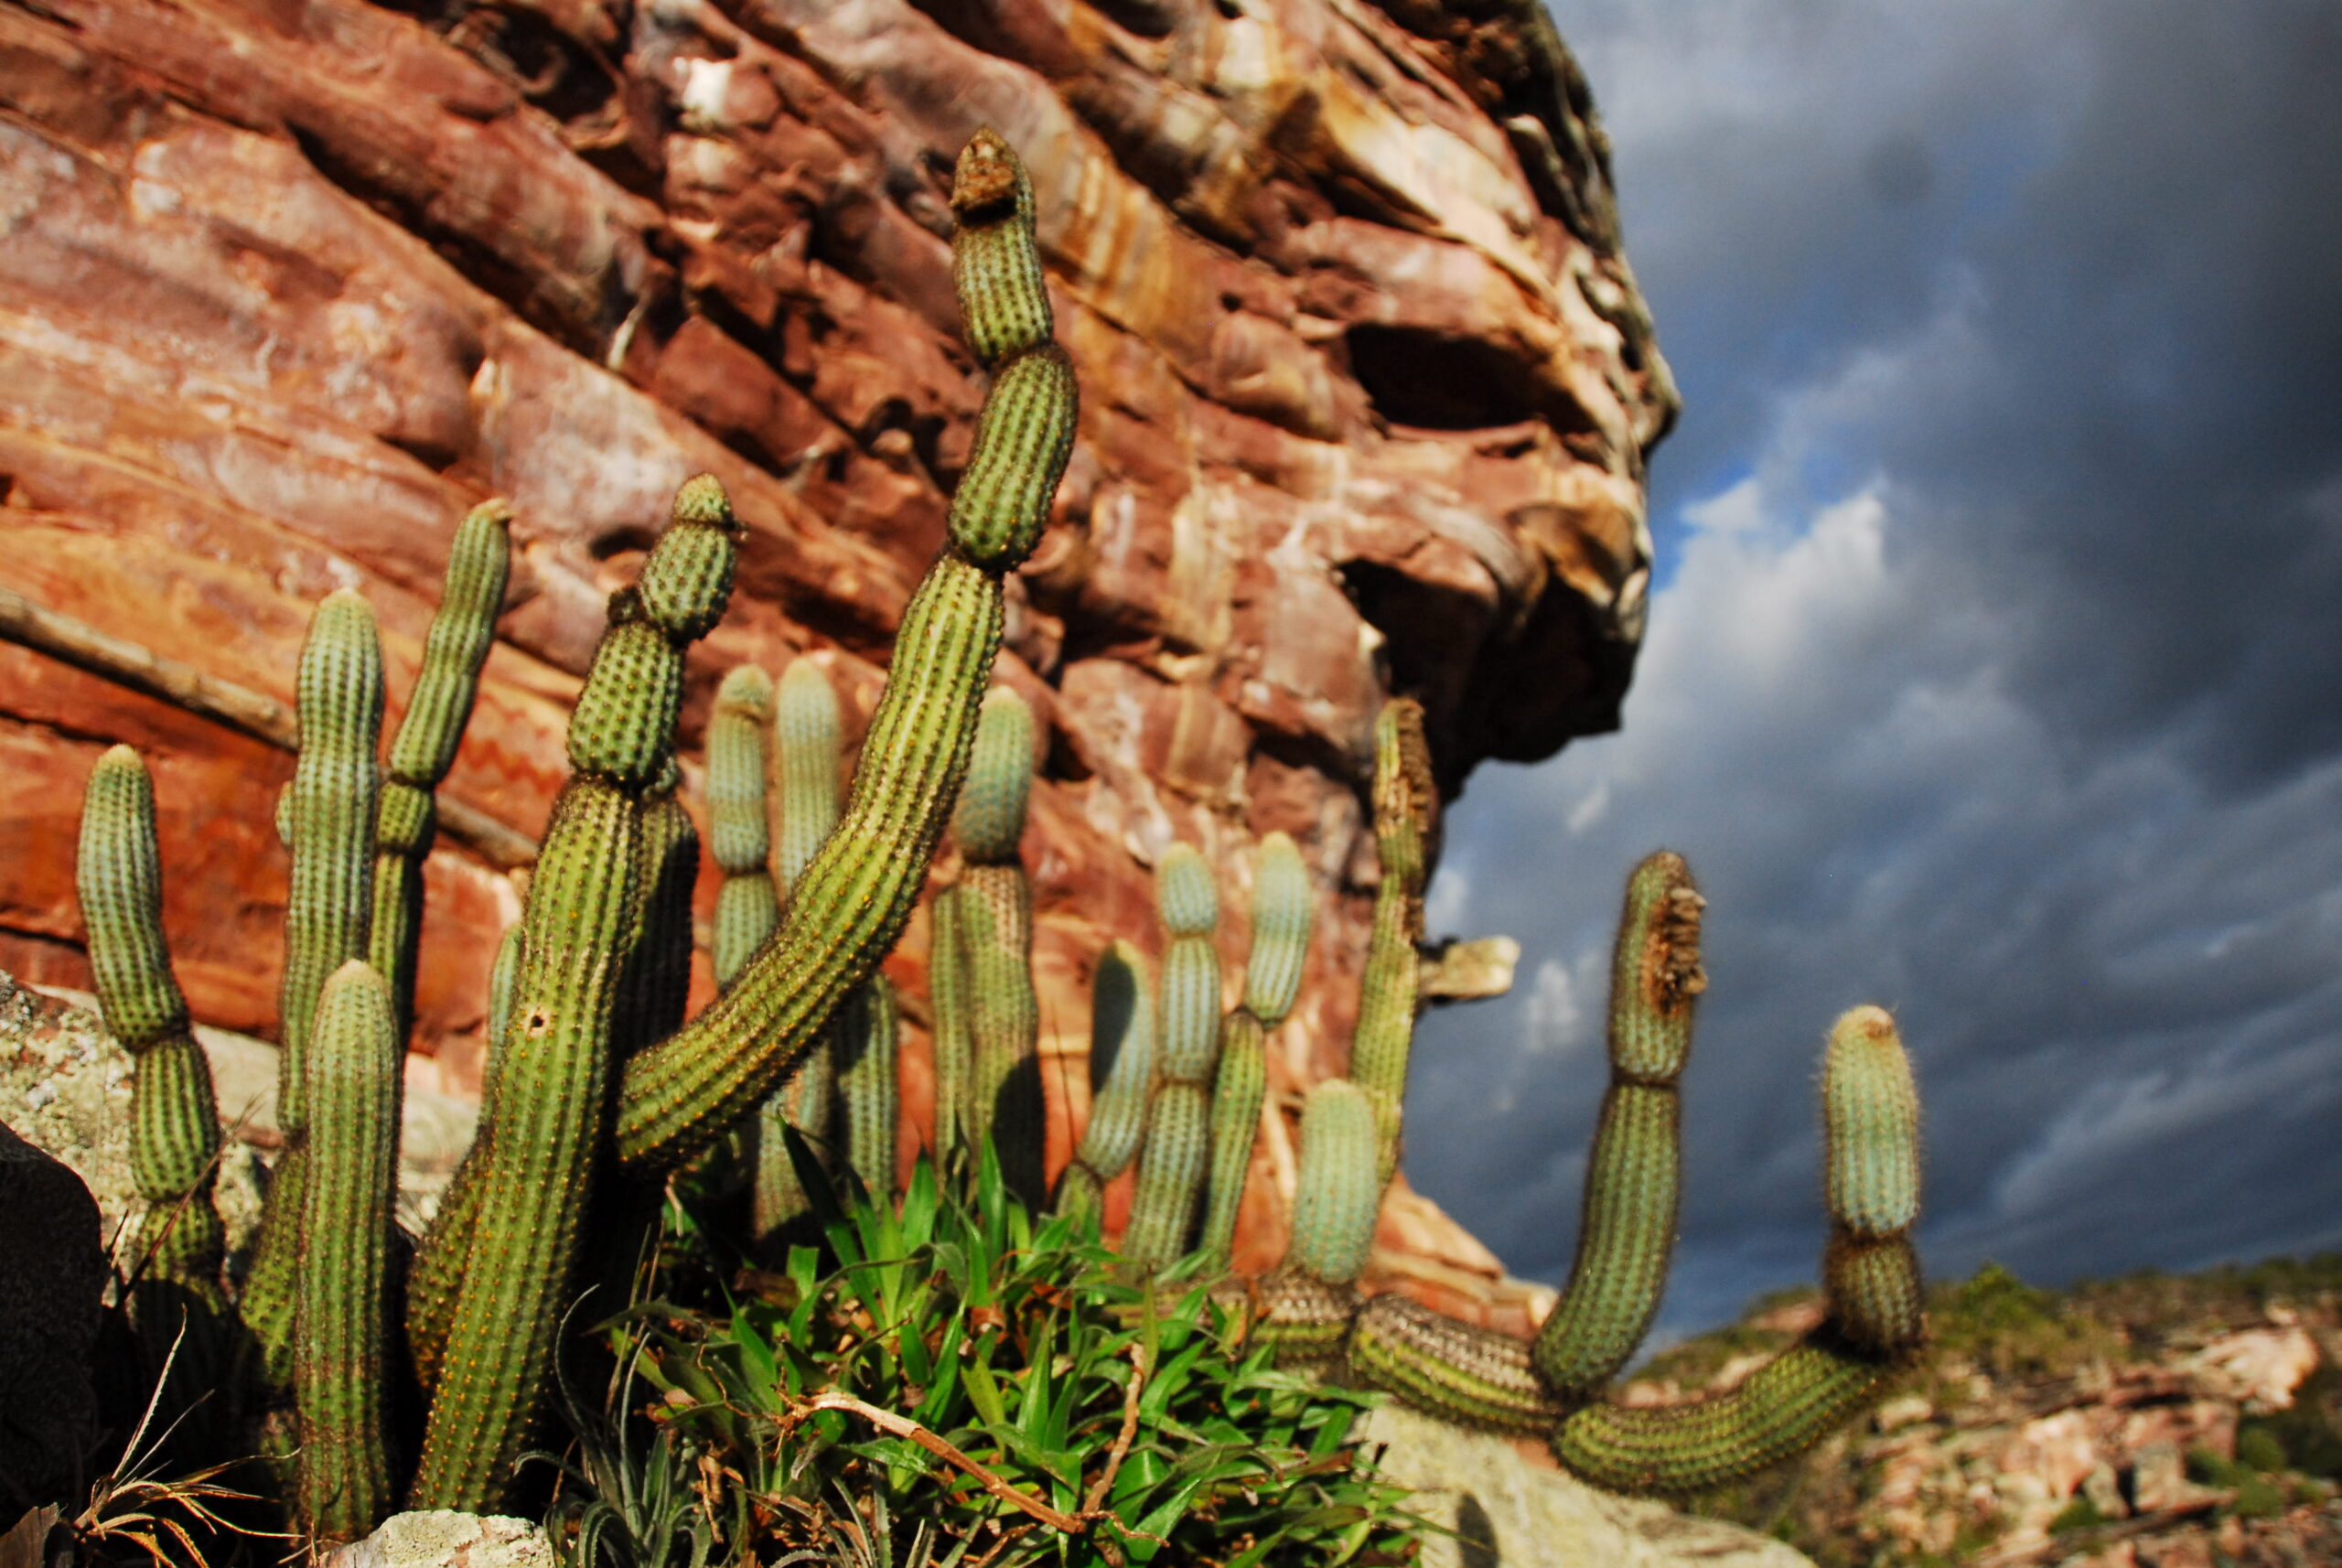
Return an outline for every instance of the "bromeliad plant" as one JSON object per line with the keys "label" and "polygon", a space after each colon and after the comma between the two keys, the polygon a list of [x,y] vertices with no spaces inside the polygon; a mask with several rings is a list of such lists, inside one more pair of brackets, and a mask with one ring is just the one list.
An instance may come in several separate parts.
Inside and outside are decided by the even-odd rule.
{"label": "bromeliad plant", "polygon": [[1266,1348],[1241,1343],[1241,1320],[1196,1283],[1160,1291],[1097,1243],[1094,1226],[1069,1217],[1037,1219],[1015,1197],[987,1147],[964,1194],[922,1158],[900,1200],[866,1197],[851,1180],[838,1197],[805,1159],[822,1245],[792,1247],[779,1271],[748,1277],[727,1307],[710,1314],[647,1303],[614,1326],[619,1356],[659,1394],[635,1420],[731,1478],[712,1515],[733,1555],[813,1551],[843,1536],[895,1545],[872,1561],[898,1562],[924,1536],[938,1561],[984,1555],[1000,1563],[1330,1563],[1405,1550],[1403,1493],[1371,1477],[1350,1444],[1351,1426],[1371,1400],[1274,1367]]}

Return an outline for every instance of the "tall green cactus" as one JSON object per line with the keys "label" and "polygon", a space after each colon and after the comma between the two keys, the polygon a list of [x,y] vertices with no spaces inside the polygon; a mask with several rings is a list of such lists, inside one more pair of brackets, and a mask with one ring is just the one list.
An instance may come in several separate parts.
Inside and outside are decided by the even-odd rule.
{"label": "tall green cactus", "polygon": [[895,1180],[899,1112],[897,1066],[898,1015],[894,989],[883,976],[876,976],[852,994],[841,1012],[836,1040],[838,1092],[845,1125],[843,1146],[846,1159],[866,1191],[883,1196],[892,1193]]}
{"label": "tall green cactus", "polygon": [[300,1438],[296,1509],[306,1529],[320,1542],[349,1541],[370,1532],[394,1505],[386,1356],[392,1330],[390,1262],[396,1191],[403,1055],[391,988],[370,965],[354,958],[335,972],[321,994],[306,1069],[313,1108],[307,1175],[299,1230],[302,1254],[293,1362]]}
{"label": "tall green cactus", "polygon": [[510,508],[500,499],[475,507],[459,524],[451,547],[441,598],[426,638],[424,660],[392,749],[380,807],[370,943],[372,966],[391,984],[401,1040],[412,1030],[417,950],[423,907],[423,866],[435,834],[434,793],[451,766],[476,699],[479,672],[488,656],[508,581]]}
{"label": "tall green cactus", "polygon": [[948,1169],[967,1159],[972,1146],[972,1114],[973,1032],[968,941],[963,930],[962,907],[972,896],[959,886],[944,889],[932,902],[929,961],[929,993],[933,1018],[935,1151],[939,1165]]}
{"label": "tall green cactus", "polygon": [[131,1145],[133,1177],[148,1211],[141,1222],[139,1251],[152,1278],[170,1287],[156,1294],[152,1311],[142,1300],[141,1329],[167,1343],[183,1295],[212,1309],[225,1303],[219,1287],[225,1231],[212,1204],[213,1172],[220,1144],[220,1129],[209,1063],[191,1036],[187,1004],[173,975],[161,921],[160,861],[152,781],[143,759],[129,746],[116,746],[102,756],[87,782],[75,876],[102,1015],[110,1031],[135,1058]]}
{"label": "tall green cactus", "polygon": [[572,779],[557,800],[530,891],[511,1026],[499,1048],[494,1132],[488,1146],[470,1249],[497,1266],[466,1268],[457,1286],[414,1494],[417,1506],[483,1510],[499,1501],[543,1400],[557,1331],[578,1257],[579,1225],[601,1153],[629,924],[646,931],[655,918],[638,861],[644,831],[642,795],[667,774],[680,701],[683,647],[713,626],[729,594],[736,527],[720,486],[703,476],[678,491],[671,523],[651,550],[636,587],[613,596],[608,623],[569,728]]}
{"label": "tall green cactus", "polygon": [[1032,551],[1071,447],[1077,401],[1070,362],[1053,342],[1034,237],[1030,184],[1019,161],[997,134],[979,131],[960,156],[953,188],[955,267],[970,344],[994,379],[949,518],[951,543],[907,607],[886,689],[875,711],[845,816],[793,887],[781,928],[722,998],[677,1035],[627,1064],[616,1129],[619,1159],[636,1169],[661,1168],[689,1156],[752,1109],[820,1038],[836,1008],[901,934],[967,765],[978,708],[1002,631],[1002,576]]}
{"label": "tall green cactus", "polygon": [[281,1387],[289,1383],[297,1273],[297,1230],[304,1202],[306,1041],[325,980],[349,960],[368,955],[373,899],[371,886],[380,789],[378,753],[384,697],[382,660],[372,611],[362,597],[346,588],[327,596],[315,614],[303,650],[295,690],[302,746],[284,810],[292,862],[279,1012],[280,1035],[278,1123],[288,1144],[276,1166],[256,1253],[239,1305],[261,1348],[269,1380]]}

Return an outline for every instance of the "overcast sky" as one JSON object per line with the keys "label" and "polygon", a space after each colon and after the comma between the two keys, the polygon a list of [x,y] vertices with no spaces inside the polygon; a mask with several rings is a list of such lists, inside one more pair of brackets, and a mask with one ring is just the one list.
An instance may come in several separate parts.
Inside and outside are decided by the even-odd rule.
{"label": "overcast sky", "polygon": [[1652,847],[1681,849],[1708,897],[1706,994],[1687,1081],[1686,1208],[1663,1329],[1676,1335],[1729,1318],[1754,1293],[1814,1277],[1822,1236],[1814,1073],[1828,1021],[1862,1000],[1892,1007],[1915,1054],[1929,1122],[1923,1258],[1942,1277],[1995,1258],[2038,1282],[2342,1246],[2342,5],[2292,3],[1800,0],[1555,0],[1613,140],[1627,242],[1687,407],[1652,467],[1659,588],[1622,729],[1534,768],[1482,768],[1456,810],[1431,908],[1434,930],[1513,933],[1525,950],[1513,996],[1426,1020],[1411,1079],[1409,1170],[1522,1273],[1559,1281],[1571,1257],[1585,1149],[1602,1087],[1606,960],[1625,873]]}

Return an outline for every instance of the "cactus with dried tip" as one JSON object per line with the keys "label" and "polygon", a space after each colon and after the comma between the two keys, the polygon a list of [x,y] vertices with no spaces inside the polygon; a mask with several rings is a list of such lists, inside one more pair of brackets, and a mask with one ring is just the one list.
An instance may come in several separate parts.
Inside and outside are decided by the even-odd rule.
{"label": "cactus with dried tip", "polygon": [[1533,1358],[1549,1386],[1570,1398],[1595,1398],[1629,1360],[1658,1311],[1676,1232],[1681,1158],[1679,1077],[1688,1058],[1694,1000],[1705,985],[1699,948],[1702,900],[1681,857],[1662,851],[1642,861],[1630,878],[1614,953],[1609,1023],[1611,1077],[1587,1165],[1576,1253],[1568,1284],[1537,1337]]}
{"label": "cactus with dried tip", "polygon": [[1214,937],[1219,911],[1211,873],[1198,850],[1181,843],[1171,848],[1156,869],[1157,905],[1167,938],[1159,983],[1156,1043],[1158,1084],[1148,1119],[1130,1221],[1121,1246],[1125,1254],[1141,1262],[1162,1268],[1187,1251],[1209,1155],[1210,1090],[1220,1033],[1220,966]]}
{"label": "cactus with dried tip", "polygon": [[350,959],[368,955],[372,906],[371,884],[380,790],[377,756],[384,700],[383,664],[372,610],[360,596],[344,588],[326,596],[313,617],[299,664],[295,701],[302,744],[284,809],[292,861],[279,1011],[280,1033],[278,1122],[288,1144],[277,1164],[254,1260],[239,1303],[242,1317],[261,1346],[267,1380],[281,1388],[289,1382],[298,1261],[297,1238],[306,1175],[306,1049],[325,979]]}
{"label": "cactus with dried tip", "polygon": [[435,835],[435,791],[451,767],[477,696],[479,673],[489,650],[509,576],[510,509],[500,499],[475,507],[459,524],[452,542],[440,601],[426,636],[424,658],[403,717],[392,746],[378,821],[370,949],[372,966],[391,984],[399,1036],[403,1041],[413,1026],[416,957],[423,908],[423,866]]}
{"label": "cactus with dried tip", "polygon": [[1007,144],[989,130],[977,133],[959,158],[952,194],[955,272],[971,348],[994,377],[948,519],[950,543],[907,607],[886,689],[874,714],[845,816],[793,887],[780,929],[721,999],[677,1035],[627,1064],[616,1128],[618,1157],[631,1168],[652,1170],[686,1159],[755,1106],[814,1045],[845,995],[873,972],[908,920],[966,766],[979,705],[1002,631],[1002,575],[1021,564],[1037,542],[1072,445],[1078,400],[1069,360],[1052,341],[1047,292],[1041,281],[1029,179]]}
{"label": "cactus with dried tip", "polygon": [[388,1516],[394,1505],[386,1358],[392,1327],[390,1270],[397,1172],[402,1051],[391,988],[370,965],[354,958],[330,976],[319,1001],[306,1070],[312,1111],[300,1234],[301,1253],[293,1362],[300,1438],[295,1502],[304,1527],[319,1541],[343,1541],[364,1536]]}
{"label": "cactus with dried tip", "polygon": [[969,983],[969,1030],[972,1052],[968,1101],[971,1138],[991,1138],[1009,1189],[1037,1205],[1042,1197],[1045,1112],[1038,1057],[1039,1011],[1031,974],[1033,926],[1032,890],[1018,854],[1033,778],[1034,716],[1023,699],[1007,687],[994,687],[984,699],[965,783],[954,813],[954,833],[963,856],[959,930]]}
{"label": "cactus with dried tip", "polygon": [[1420,947],[1423,934],[1423,890],[1435,857],[1438,806],[1420,705],[1409,697],[1387,701],[1377,717],[1372,795],[1373,819],[1380,871],[1352,1050],[1350,1077],[1370,1096],[1380,1131],[1379,1169],[1386,1183],[1398,1165],[1402,1105],[1420,993]]}
{"label": "cactus with dried tip", "polygon": [[[152,781],[145,763],[131,747],[117,745],[102,756],[87,782],[75,876],[102,1015],[109,1029],[135,1059],[131,1146],[133,1178],[148,1211],[141,1223],[139,1251],[149,1276],[209,1308],[224,1305],[219,1283],[225,1231],[212,1204],[213,1170],[220,1144],[220,1129],[209,1063],[192,1036],[186,1002],[173,974],[161,920],[160,862]],[[166,1345],[176,1326],[177,1301],[164,1302],[140,1302],[141,1331]]]}
{"label": "cactus with dried tip", "polygon": [[1096,1213],[1104,1185],[1130,1165],[1144,1141],[1155,1063],[1153,1000],[1138,951],[1119,939],[1102,955],[1092,981],[1090,1052],[1093,1079],[1090,1112],[1073,1158],[1061,1176],[1057,1206],[1062,1213]]}
{"label": "cactus with dried tip", "polygon": [[729,595],[737,529],[720,485],[703,476],[678,491],[671,522],[652,548],[635,588],[618,594],[568,732],[572,778],[557,800],[530,891],[511,1026],[499,1048],[494,1134],[488,1146],[469,1250],[498,1266],[464,1269],[457,1290],[414,1494],[419,1507],[483,1510],[499,1501],[544,1397],[556,1335],[578,1260],[583,1198],[596,1180],[618,1029],[644,1030],[664,1008],[661,955],[649,941],[622,1020],[620,980],[629,936],[647,936],[660,918],[643,878],[644,795],[668,775],[682,690],[682,648],[714,626]]}

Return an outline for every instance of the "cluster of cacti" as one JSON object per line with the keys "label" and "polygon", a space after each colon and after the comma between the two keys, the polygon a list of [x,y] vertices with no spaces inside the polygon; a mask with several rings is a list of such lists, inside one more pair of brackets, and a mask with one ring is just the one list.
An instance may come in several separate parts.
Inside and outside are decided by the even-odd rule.
{"label": "cluster of cacti", "polygon": [[[569,763],[518,925],[497,955],[480,1130],[401,1287],[392,1220],[400,1052],[412,1012],[420,863],[504,585],[505,513],[483,507],[458,531],[443,607],[386,776],[378,762],[384,679],[371,612],[355,594],[329,596],[314,622],[299,675],[300,758],[279,814],[291,855],[279,1117],[285,1135],[257,1257],[236,1298],[275,1405],[293,1413],[292,1498],[305,1528],[328,1540],[364,1531],[396,1504],[481,1510],[500,1503],[545,1401],[563,1322],[585,1286],[623,1283],[660,1208],[663,1177],[744,1127],[757,1127],[756,1226],[769,1233],[803,1205],[784,1122],[878,1192],[891,1187],[899,1122],[896,997],[876,970],[904,930],[950,818],[963,870],[934,907],[935,1149],[951,1161],[989,1140],[1012,1190],[1038,1197],[1045,1148],[1030,886],[1017,854],[1034,770],[1032,712],[990,676],[1003,626],[1002,576],[1031,551],[1069,452],[1076,415],[1072,368],[1053,341],[1025,171],[996,135],[979,134],[956,168],[954,263],[970,348],[993,378],[940,556],[911,598],[843,813],[836,697],[813,663],[727,678],[708,728],[710,846],[725,875],[713,932],[717,1001],[685,1023],[698,835],[677,793],[684,653],[724,613],[739,529],[712,478],[687,481],[634,586],[617,595],[568,731]],[[1655,855],[1631,882],[1614,983],[1611,1066],[1571,1284],[1532,1346],[1356,1292],[1398,1150],[1437,804],[1419,708],[1401,699],[1378,719],[1373,807],[1381,868],[1349,1076],[1309,1091],[1285,1266],[1245,1291],[1252,1332],[1299,1361],[1331,1361],[1457,1421],[1546,1434],[1566,1465],[1609,1486],[1683,1489],[1743,1471],[1813,1439],[1867,1395],[1921,1334],[1917,1266],[1907,1237],[1917,1206],[1917,1102],[1892,1026],[1874,1008],[1840,1021],[1825,1077],[1833,1230],[1828,1324],[1729,1395],[1672,1412],[1618,1410],[1602,1400],[1656,1311],[1675,1227],[1681,1072],[1699,970],[1700,902],[1679,859]],[[1199,854],[1175,848],[1157,867],[1165,945],[1156,985],[1126,943],[1101,959],[1094,994],[1095,1102],[1057,1197],[1061,1209],[1098,1212],[1106,1182],[1137,1165],[1125,1253],[1149,1267],[1230,1256],[1268,1086],[1268,1040],[1294,1007],[1309,941],[1313,886],[1296,846],[1274,833],[1259,847],[1241,1003],[1223,1015],[1217,888]],[[221,1309],[220,1224],[207,1199],[218,1118],[160,932],[152,787],[135,757],[117,748],[91,776],[81,882],[102,1005],[139,1062],[134,1140],[153,1277]],[[396,1369],[409,1363],[427,1410],[419,1454],[392,1450]],[[771,773],[783,797],[777,854],[766,807]]]}
{"label": "cluster of cacti", "polygon": [[[301,663],[299,762],[277,816],[293,861],[281,1028],[280,1123],[287,1140],[271,1188],[260,1251],[235,1306],[264,1350],[265,1399],[293,1404],[290,1500],[303,1527],[325,1540],[363,1532],[395,1505],[485,1509],[500,1502],[545,1400],[559,1330],[581,1284],[608,1262],[584,1246],[586,1218],[615,1251],[656,1180],[741,1122],[843,1019],[849,1157],[878,1186],[892,1174],[895,1028],[891,994],[871,977],[908,919],[964,774],[1002,627],[1002,577],[1031,551],[1069,453],[1077,412],[1071,364],[1053,342],[1026,173],[1005,144],[988,131],[972,139],[954,174],[955,264],[970,346],[993,379],[941,555],[909,601],[845,813],[790,865],[786,909],[729,922],[725,991],[705,1015],[682,1026],[698,836],[678,799],[673,749],[687,647],[716,624],[730,591],[738,525],[712,477],[687,481],[634,586],[617,595],[567,734],[571,777],[555,801],[519,928],[499,953],[480,1129],[395,1303],[392,1220],[403,1020],[411,1015],[417,870],[431,834],[431,790],[452,760],[503,585],[504,512],[485,507],[458,532],[445,603],[386,779],[378,759],[384,681],[371,611],[356,594],[336,593],[320,607]],[[134,1137],[155,1276],[221,1301],[220,1225],[206,1198],[219,1119],[162,940],[152,789],[135,757],[117,750],[92,776],[81,874],[93,961],[110,1023],[139,1056]],[[393,1453],[389,1418],[401,1328],[428,1408],[419,1455]],[[717,854],[728,874],[750,873],[759,826],[744,822],[736,789],[716,821]]]}

